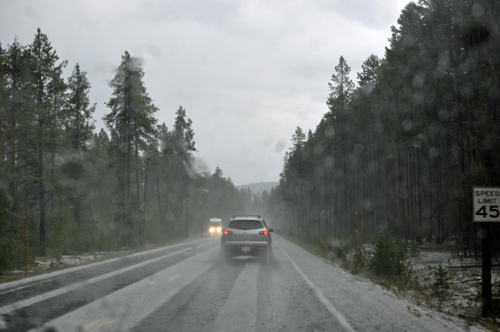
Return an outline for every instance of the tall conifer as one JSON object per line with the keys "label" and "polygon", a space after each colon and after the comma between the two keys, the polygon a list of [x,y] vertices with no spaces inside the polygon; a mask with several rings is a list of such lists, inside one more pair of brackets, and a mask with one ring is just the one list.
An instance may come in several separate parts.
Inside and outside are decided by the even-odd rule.
{"label": "tall conifer", "polygon": [[[111,134],[112,153],[114,161],[113,165],[117,171],[117,175],[119,183],[118,193],[121,198],[117,212],[117,217],[125,226],[124,240],[128,245],[133,243],[139,218],[140,190],[140,173],[142,169],[142,163],[141,152],[145,150],[148,142],[155,133],[156,119],[153,115],[157,110],[147,92],[142,80],[144,75],[139,59],[132,56],[126,51],[114,77],[109,85],[113,89],[112,96],[107,104],[111,112],[102,118]],[[135,191],[132,183],[135,182]]]}
{"label": "tall conifer", "polygon": [[90,106],[89,91],[91,86],[89,81],[86,76],[86,72],[81,70],[79,65],[77,62],[71,76],[68,80],[69,93],[68,100],[68,111],[66,119],[66,129],[68,140],[68,142],[72,148],[80,150],[85,150],[95,128],[94,121],[91,116],[95,111],[96,104]]}
{"label": "tall conifer", "polygon": [[66,61],[58,63],[59,57],[53,48],[47,36],[38,29],[33,42],[28,46],[29,58],[30,83],[29,90],[32,98],[27,108],[27,113],[30,121],[26,121],[25,140],[28,146],[36,154],[36,169],[35,173],[38,186],[39,216],[41,254],[45,254],[46,226],[47,186],[53,183],[53,172],[46,173],[47,167],[53,165],[54,152],[57,146],[63,111],[64,95],[66,88],[62,75],[62,70],[66,65]]}

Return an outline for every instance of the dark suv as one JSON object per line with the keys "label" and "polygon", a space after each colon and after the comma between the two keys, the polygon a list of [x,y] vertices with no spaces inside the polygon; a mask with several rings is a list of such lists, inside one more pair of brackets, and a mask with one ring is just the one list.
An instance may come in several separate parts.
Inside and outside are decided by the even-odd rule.
{"label": "dark suv", "polygon": [[272,259],[272,240],[271,233],[274,229],[268,228],[261,216],[255,215],[236,215],[232,217],[227,226],[222,232],[221,243],[221,254],[223,259],[227,262],[233,257],[244,256],[251,256],[264,258],[266,263],[270,263]]}

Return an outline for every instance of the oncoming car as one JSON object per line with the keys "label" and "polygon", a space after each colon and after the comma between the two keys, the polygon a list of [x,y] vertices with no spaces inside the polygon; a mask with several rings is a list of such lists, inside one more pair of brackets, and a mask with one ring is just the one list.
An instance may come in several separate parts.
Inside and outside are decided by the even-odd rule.
{"label": "oncoming car", "polygon": [[257,215],[235,215],[230,220],[227,227],[223,229],[221,240],[221,256],[224,261],[230,262],[231,258],[241,256],[250,256],[263,258],[266,263],[272,262],[272,240],[271,233],[274,229],[268,228],[262,217]]}
{"label": "oncoming car", "polygon": [[210,221],[209,227],[209,231],[210,235],[220,235],[222,230],[222,228],[221,219],[217,218],[211,218]]}

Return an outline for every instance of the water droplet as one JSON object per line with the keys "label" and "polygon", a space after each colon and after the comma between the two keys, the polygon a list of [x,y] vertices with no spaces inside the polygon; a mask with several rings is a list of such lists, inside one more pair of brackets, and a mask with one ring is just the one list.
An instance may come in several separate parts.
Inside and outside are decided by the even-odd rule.
{"label": "water droplet", "polygon": [[411,130],[413,126],[412,120],[408,118],[406,119],[402,122],[402,126],[405,131]]}
{"label": "water droplet", "polygon": [[482,4],[477,3],[472,6],[472,13],[475,18],[480,17],[485,14],[483,13],[485,12],[484,8]]}
{"label": "water droplet", "polygon": [[327,127],[326,125],[324,132],[326,137],[328,138],[332,138],[335,134],[335,128],[334,130],[333,126],[328,125]]}
{"label": "water droplet", "polygon": [[429,149],[429,157],[435,159],[433,158],[437,158],[439,155],[439,150],[433,147]]}

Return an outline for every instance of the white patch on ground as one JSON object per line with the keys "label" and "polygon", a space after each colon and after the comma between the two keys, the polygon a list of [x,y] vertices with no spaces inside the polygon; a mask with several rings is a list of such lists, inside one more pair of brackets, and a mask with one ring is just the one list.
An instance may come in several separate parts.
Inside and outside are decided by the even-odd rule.
{"label": "white patch on ground", "polygon": [[[34,262],[35,263],[28,266],[28,275],[35,273],[43,273],[48,270],[55,270],[67,268],[74,266],[82,265],[106,259],[108,259],[130,253],[129,251],[120,251],[118,252],[103,252],[87,253],[75,255],[63,255],[58,258],[41,257],[37,257]],[[24,274],[24,270],[13,270],[5,273],[12,276]]]}
{"label": "white patch on ground", "polygon": [[[471,257],[463,258],[457,257],[450,249],[436,250],[428,248],[424,244],[420,249],[420,253],[415,257],[411,258],[412,266],[412,277],[414,285],[419,285],[420,290],[410,288],[407,292],[398,291],[394,289],[398,296],[404,297],[416,304],[420,309],[414,310],[416,315],[430,315],[437,310],[443,313],[456,317],[464,318],[470,320],[477,320],[481,313],[481,303],[478,299],[478,295],[481,290],[482,272],[481,261]],[[435,272],[440,265],[448,272],[450,288],[448,296],[440,303],[438,299],[432,296],[432,286],[436,281]],[[494,294],[500,292],[500,272],[498,268],[492,268],[491,272],[492,292]],[[371,258],[375,250],[375,245],[368,244],[363,246],[365,253]],[[351,250],[347,256],[347,260],[350,262],[355,262],[355,252]]]}
{"label": "white patch on ground", "polygon": [[[440,264],[448,273],[450,286],[449,295],[440,305],[440,309],[444,312],[469,316],[471,311],[480,312],[481,308],[480,303],[477,299],[478,293],[481,289],[482,272],[481,261],[477,261],[472,258],[465,258],[461,260],[448,251],[432,251],[422,250],[420,255],[412,260],[413,266],[413,276],[423,286],[427,289],[426,293],[430,296],[432,284],[437,280],[434,273]],[[491,275],[492,285],[497,285],[500,280],[500,274],[498,269],[491,269]],[[439,301],[433,299],[431,302],[435,306],[439,306]],[[492,293],[498,292],[497,286],[492,286]]]}
{"label": "white patch on ground", "polygon": [[37,258],[35,261],[38,266],[42,268],[48,268],[61,265],[64,266],[74,266],[78,265],[85,264],[99,260],[106,257],[105,253],[84,253],[86,254],[74,255],[62,255],[59,259],[41,258]]}

